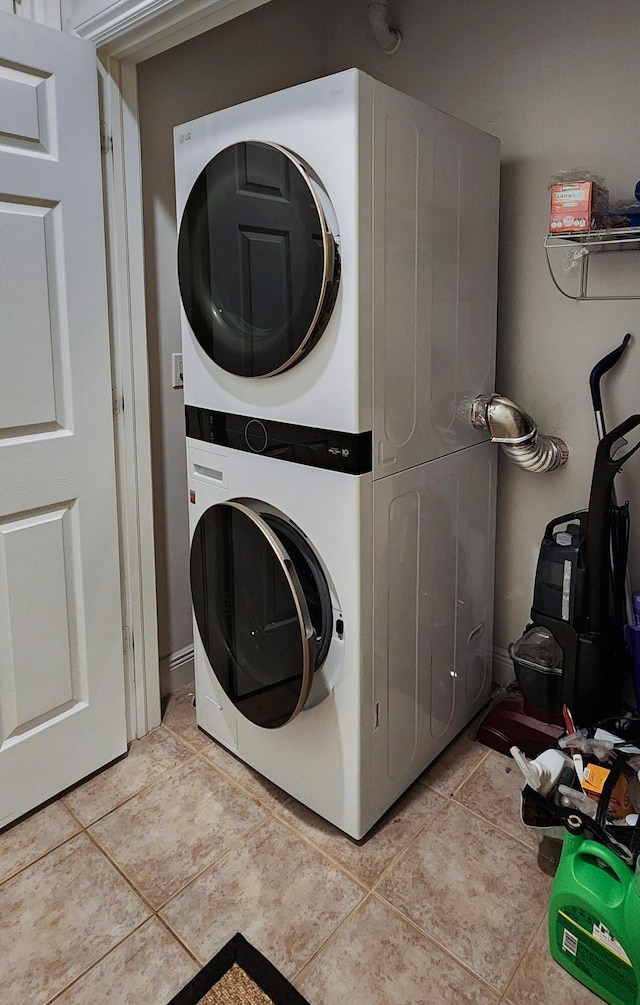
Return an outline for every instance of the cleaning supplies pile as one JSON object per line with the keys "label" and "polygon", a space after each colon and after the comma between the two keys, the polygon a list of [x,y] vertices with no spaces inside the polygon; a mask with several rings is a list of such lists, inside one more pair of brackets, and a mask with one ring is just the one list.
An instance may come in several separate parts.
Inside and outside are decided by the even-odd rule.
{"label": "cleaning supplies pile", "polygon": [[640,751],[640,718],[626,717],[603,721],[588,729],[576,729],[567,705],[562,708],[566,731],[555,746],[530,761],[516,745],[510,749],[526,780],[522,795],[522,819],[525,824],[564,837],[562,853],[552,887],[548,917],[549,948],[556,963],[611,1005],[640,1005]]}
{"label": "cleaning supplies pile", "polygon": [[533,760],[528,759],[516,745],[511,748],[511,754],[526,779],[521,798],[522,823],[556,837],[562,837],[567,819],[573,814],[579,814],[592,838],[604,844],[633,869],[640,854],[640,718],[624,718],[607,720],[591,728],[575,729],[569,708],[563,706],[566,734],[559,739],[556,747],[546,750]]}

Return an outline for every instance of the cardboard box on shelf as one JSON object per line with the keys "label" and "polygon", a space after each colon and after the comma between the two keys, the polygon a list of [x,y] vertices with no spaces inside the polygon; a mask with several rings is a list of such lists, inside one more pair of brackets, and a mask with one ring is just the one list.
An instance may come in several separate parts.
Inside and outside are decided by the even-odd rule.
{"label": "cardboard box on shelf", "polygon": [[551,194],[551,203],[549,233],[554,234],[586,232],[604,227],[606,210],[608,202],[608,191],[593,181],[573,181],[562,183],[552,184],[550,188]]}

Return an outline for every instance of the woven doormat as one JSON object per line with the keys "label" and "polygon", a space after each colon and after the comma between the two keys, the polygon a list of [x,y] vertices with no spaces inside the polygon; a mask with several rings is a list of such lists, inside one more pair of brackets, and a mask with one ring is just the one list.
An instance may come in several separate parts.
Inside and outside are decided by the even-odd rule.
{"label": "woven doormat", "polygon": [[167,1005],[310,1005],[270,962],[238,933],[213,958]]}

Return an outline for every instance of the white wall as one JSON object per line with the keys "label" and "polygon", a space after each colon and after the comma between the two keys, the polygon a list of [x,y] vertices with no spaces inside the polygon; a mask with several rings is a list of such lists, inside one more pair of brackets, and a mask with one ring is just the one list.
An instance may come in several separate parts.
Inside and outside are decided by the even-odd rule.
{"label": "white wall", "polygon": [[[388,83],[500,137],[502,145],[501,244],[499,278],[498,389],[532,412],[542,431],[565,437],[572,452],[566,469],[537,477],[500,461],[495,643],[502,648],[519,636],[528,618],[538,547],[546,522],[555,516],[587,505],[596,438],[588,384],[590,368],[629,331],[640,337],[640,302],[577,303],[561,297],[549,280],[543,246],[548,223],[548,184],[553,171],[580,165],[605,175],[613,198],[631,197],[640,173],[637,97],[640,87],[635,0],[586,0],[579,4],[562,4],[554,0],[428,0],[391,0],[391,20],[403,31],[404,41],[396,55],[385,57],[363,31],[364,3],[330,0],[328,72],[355,65]],[[639,409],[640,338],[628,348],[625,360],[601,383],[608,428]],[[640,454],[618,478],[622,498],[630,497],[632,522],[632,579],[640,586]],[[640,294],[640,256],[616,256],[615,269],[626,274],[624,289]]]}
{"label": "white wall", "polygon": [[[188,573],[188,538],[183,395],[171,387],[171,353],[180,351],[179,298],[176,267],[176,231],[172,132],[174,125],[227,106],[321,75],[326,72],[326,43],[324,6],[314,0],[276,0],[139,65],[139,80],[145,232],[147,318],[149,349],[159,642],[159,656],[164,670],[170,657],[180,653],[193,642]],[[163,672],[162,693],[171,686]]]}
{"label": "white wall", "polygon": [[[500,463],[495,642],[503,649],[520,634],[528,618],[538,548],[544,526],[553,516],[587,504],[596,437],[588,386],[590,367],[628,332],[638,332],[639,302],[576,303],[561,297],[549,280],[543,246],[548,220],[548,184],[553,171],[583,165],[605,175],[614,198],[630,195],[640,175],[636,98],[640,82],[635,26],[637,7],[633,0],[585,0],[580,4],[560,4],[555,0],[391,0],[392,18],[404,32],[402,48],[390,58],[382,54],[369,34],[365,0],[272,0],[266,6],[140,66],[143,136],[148,298],[154,418],[161,656],[180,649],[190,629],[185,556],[187,545],[181,395],[169,389],[169,358],[179,347],[178,299],[174,261],[175,229],[170,131],[174,123],[298,81],[353,66],[496,135],[502,140],[501,242],[499,288],[498,389],[532,412],[542,431],[565,437],[572,453],[566,470],[538,477]],[[640,345],[632,345],[620,366],[602,384],[609,427],[640,408],[637,392]],[[632,577],[640,587],[640,457],[619,480],[622,496],[632,499]],[[633,289],[640,294],[640,254],[615,263],[615,270],[633,278]]]}

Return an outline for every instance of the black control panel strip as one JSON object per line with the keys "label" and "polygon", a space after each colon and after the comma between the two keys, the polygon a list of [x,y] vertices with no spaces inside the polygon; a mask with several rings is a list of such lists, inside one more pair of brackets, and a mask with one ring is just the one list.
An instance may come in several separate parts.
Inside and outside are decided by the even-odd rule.
{"label": "black control panel strip", "polygon": [[362,474],[372,470],[372,432],[353,433],[336,431],[238,415],[210,410],[191,405],[185,405],[186,435],[192,438],[247,452],[260,454],[310,466],[352,474]]}

